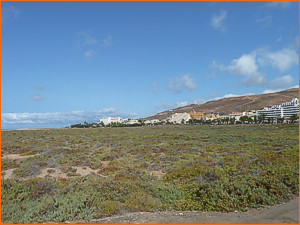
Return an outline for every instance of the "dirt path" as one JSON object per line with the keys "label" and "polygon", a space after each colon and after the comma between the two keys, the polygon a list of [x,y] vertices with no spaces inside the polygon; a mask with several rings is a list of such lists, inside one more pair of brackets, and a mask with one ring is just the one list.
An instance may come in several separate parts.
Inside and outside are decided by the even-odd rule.
{"label": "dirt path", "polygon": [[188,211],[182,212],[174,211],[158,212],[152,213],[146,212],[128,213],[91,221],[81,223],[100,224],[299,224],[299,198],[297,197],[286,203],[276,205],[260,209],[252,209],[247,212],[233,212],[229,213],[207,212],[198,212]]}

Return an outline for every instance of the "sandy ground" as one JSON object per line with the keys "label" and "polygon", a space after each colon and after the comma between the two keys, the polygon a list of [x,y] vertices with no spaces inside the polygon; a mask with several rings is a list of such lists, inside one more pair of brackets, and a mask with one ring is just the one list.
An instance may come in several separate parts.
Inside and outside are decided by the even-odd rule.
{"label": "sandy ground", "polygon": [[160,169],[160,171],[149,171],[149,174],[153,176],[157,176],[158,180],[161,180],[166,174],[167,173],[163,173]]}
{"label": "sandy ground", "polygon": [[[55,179],[64,178],[70,178],[68,175],[59,168],[42,168],[39,174],[35,176],[34,177],[45,178],[57,178]],[[76,169],[76,173],[82,175],[80,176],[85,176],[91,174],[95,174],[101,177],[108,177],[101,174],[98,174],[98,170],[94,170],[88,167],[72,166],[73,169]],[[36,156],[37,155],[22,156],[18,154],[6,154],[1,157],[1,159],[15,160],[19,160],[27,158]],[[11,169],[1,171],[1,178],[4,179],[14,179],[15,177],[13,171],[14,173],[15,168]],[[110,161],[102,161],[103,165],[103,169],[109,165]],[[34,178],[31,176],[26,178],[20,178],[23,180]]]}
{"label": "sandy ground", "polygon": [[155,213],[144,212],[128,213],[91,221],[78,222],[76,223],[103,224],[299,224],[299,198],[295,197],[294,199],[286,203],[259,209],[252,209],[247,212],[233,212],[229,213],[209,212],[200,212],[190,211],[180,212],[176,211],[154,212]]}
{"label": "sandy ground", "polygon": [[5,155],[4,155],[0,158],[2,159],[15,160],[19,160],[28,158],[40,155],[38,154],[32,155],[22,156],[19,154],[7,154]]}
{"label": "sandy ground", "polygon": [[[128,213],[91,221],[77,222],[78,223],[103,224],[299,224],[299,198],[295,197],[294,199],[286,203],[270,206],[260,209],[252,209],[247,212],[235,212],[229,213],[184,211],[186,212],[171,211],[157,212],[152,213],[148,212],[144,212]],[[69,178],[60,168],[43,168],[37,177]],[[88,167],[71,167],[76,169],[76,173],[77,173],[83,176],[93,173],[101,177],[105,177],[104,175],[98,174],[98,170],[93,170]],[[2,159],[18,160],[33,156],[21,156],[17,154],[10,154],[2,156]],[[2,172],[2,179],[14,179],[13,172],[16,169],[10,169]],[[152,175],[156,175],[160,180],[165,174],[160,171],[149,171]],[[111,161],[102,161],[103,167],[107,167]]]}
{"label": "sandy ground", "polygon": [[[53,178],[58,179],[63,178],[67,179],[70,178],[64,171],[59,168],[42,168],[39,174],[35,176],[34,177],[45,178]],[[85,176],[91,174],[96,174],[97,176],[105,178],[106,176],[98,173],[99,170],[94,170],[88,167],[72,166],[73,169],[76,169],[76,173],[82,175],[80,176]],[[31,157],[38,156],[36,155],[22,156],[18,154],[6,154],[1,157],[2,159],[15,160],[20,160]],[[13,173],[15,169],[7,169],[9,170],[5,170],[1,171],[1,178],[4,179],[12,179],[16,178]],[[156,176],[160,180],[166,174],[161,171],[149,171],[149,174]],[[101,161],[102,163],[102,167],[105,168],[109,166],[110,162],[111,161]],[[26,178],[20,178],[23,180],[29,179],[33,177],[34,176],[30,176]]]}

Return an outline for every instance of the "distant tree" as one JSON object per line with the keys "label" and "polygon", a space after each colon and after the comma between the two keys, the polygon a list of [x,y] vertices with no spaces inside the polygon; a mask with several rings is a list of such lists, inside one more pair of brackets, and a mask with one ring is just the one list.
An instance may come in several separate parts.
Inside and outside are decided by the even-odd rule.
{"label": "distant tree", "polygon": [[240,121],[242,122],[243,125],[247,120],[248,122],[248,116],[244,116],[240,117]]}
{"label": "distant tree", "polygon": [[248,121],[249,123],[253,123],[254,120],[250,117],[248,117]]}
{"label": "distant tree", "polygon": [[236,119],[234,118],[236,117],[232,117],[231,119],[230,117],[230,122],[233,124],[235,124]]}
{"label": "distant tree", "polygon": [[265,116],[266,118],[265,114],[260,114],[262,115],[258,116],[258,119],[259,123],[264,123],[265,121]]}
{"label": "distant tree", "polygon": [[256,125],[257,121],[257,116],[255,114],[254,118],[254,122]]}
{"label": "distant tree", "polygon": [[229,122],[229,117],[226,117],[225,120],[228,125]]}
{"label": "distant tree", "polygon": [[262,114],[262,121],[264,124],[266,116],[265,114]]}
{"label": "distant tree", "polygon": [[291,116],[290,119],[291,123],[295,123],[293,122],[299,119],[299,115],[295,114]]}

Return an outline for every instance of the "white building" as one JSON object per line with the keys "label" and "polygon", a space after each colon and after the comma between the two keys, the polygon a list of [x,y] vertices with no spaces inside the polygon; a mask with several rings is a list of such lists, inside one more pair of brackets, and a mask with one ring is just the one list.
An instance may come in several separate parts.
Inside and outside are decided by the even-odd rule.
{"label": "white building", "polygon": [[256,110],[251,110],[247,112],[246,113],[245,115],[249,117],[253,117],[256,116]]}
{"label": "white building", "polygon": [[188,113],[174,113],[176,114],[172,114],[171,117],[167,118],[166,120],[172,123],[174,123],[181,124],[183,120],[184,124],[185,123],[189,121],[191,119],[192,119],[191,115]]}
{"label": "white building", "polygon": [[136,124],[140,122],[136,119],[131,119],[127,121],[126,124]]}
{"label": "white building", "polygon": [[230,119],[234,118],[235,120],[239,120],[241,117],[246,115],[246,112],[234,112],[230,114],[229,113],[229,117]]}
{"label": "white building", "polygon": [[100,123],[103,122],[105,126],[106,125],[113,123],[121,123],[123,121],[122,118],[118,117],[108,117],[106,118],[102,118],[100,119]]}
{"label": "white building", "polygon": [[146,125],[158,123],[161,121],[157,119],[153,119],[151,120],[147,120],[143,122],[146,124]]}
{"label": "white building", "polygon": [[299,102],[298,98],[293,98],[291,102],[282,103],[281,105],[275,105],[271,107],[267,108],[265,108],[262,110],[257,110],[257,116],[263,116],[267,119],[268,118],[274,118],[283,117],[287,119],[289,119],[291,116],[296,114],[299,115]]}

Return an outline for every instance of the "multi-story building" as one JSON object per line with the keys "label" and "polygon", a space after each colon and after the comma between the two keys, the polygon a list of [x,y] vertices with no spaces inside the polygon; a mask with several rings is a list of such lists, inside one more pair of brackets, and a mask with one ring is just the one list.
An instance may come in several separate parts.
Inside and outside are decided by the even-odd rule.
{"label": "multi-story building", "polygon": [[106,125],[113,123],[121,123],[123,121],[121,117],[109,117],[105,118],[101,118],[100,120],[100,123],[103,122],[105,126]]}
{"label": "multi-story building", "polygon": [[194,110],[189,113],[192,118],[195,119],[200,120],[205,118],[205,116],[203,112],[197,112]]}
{"label": "multi-story building", "polygon": [[221,118],[220,117],[220,115],[219,114],[209,113],[207,114],[205,114],[205,120],[204,118],[205,121],[209,120],[213,120]]}
{"label": "multi-story building", "polygon": [[239,120],[241,117],[246,115],[246,112],[231,112],[233,113],[229,114],[229,118],[232,119],[234,118],[235,120]]}
{"label": "multi-story building", "polygon": [[147,125],[160,123],[160,120],[156,119],[151,119],[153,120],[146,120],[143,122]]}
{"label": "multi-story building", "polygon": [[291,116],[296,114],[299,115],[299,102],[298,98],[293,98],[291,102],[282,103],[281,105],[275,105],[271,107],[265,108],[261,110],[257,110],[257,116],[262,116],[267,119],[270,118],[275,118],[275,119],[279,117],[289,119]]}
{"label": "multi-story building", "polygon": [[186,123],[192,118],[189,113],[177,113],[173,114],[168,118],[164,121],[170,121],[168,122],[180,124],[183,122]]}
{"label": "multi-story building", "polygon": [[202,120],[212,120],[220,118],[220,115],[218,114],[211,113],[205,114],[202,112],[197,112],[194,110],[189,113],[190,115],[193,119]]}
{"label": "multi-story building", "polygon": [[130,125],[135,124],[139,123],[140,122],[136,119],[131,119],[127,121],[126,124],[132,124]]}

